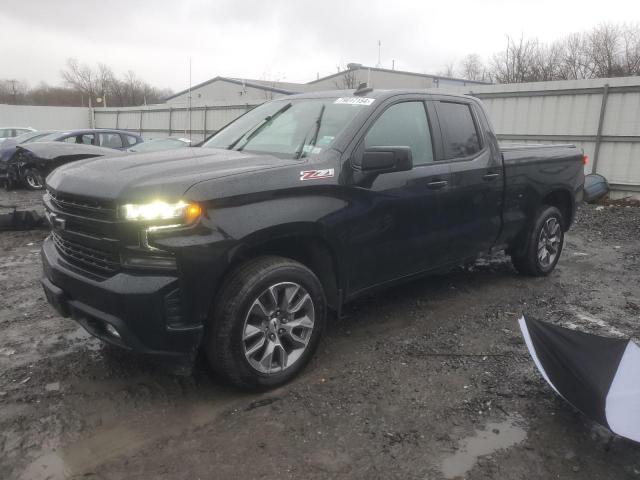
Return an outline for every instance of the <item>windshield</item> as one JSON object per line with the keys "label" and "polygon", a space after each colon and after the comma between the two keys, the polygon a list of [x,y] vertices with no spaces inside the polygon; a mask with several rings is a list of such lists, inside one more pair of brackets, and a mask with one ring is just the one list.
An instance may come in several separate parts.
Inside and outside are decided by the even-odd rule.
{"label": "windshield", "polygon": [[55,133],[51,133],[40,137],[31,141],[38,142],[45,142],[54,141],[58,140],[61,135],[60,131]]}
{"label": "windshield", "polygon": [[223,129],[202,145],[203,147],[253,151],[294,158],[302,158],[311,154],[316,154],[331,146],[338,135],[365,105],[342,102],[335,98],[318,98],[287,101],[286,99],[266,103],[250,111]]}
{"label": "windshield", "polygon": [[43,136],[47,134],[46,132],[41,132],[36,131],[32,132],[28,132],[18,136],[14,139],[17,144],[26,143],[30,142],[39,137]]}

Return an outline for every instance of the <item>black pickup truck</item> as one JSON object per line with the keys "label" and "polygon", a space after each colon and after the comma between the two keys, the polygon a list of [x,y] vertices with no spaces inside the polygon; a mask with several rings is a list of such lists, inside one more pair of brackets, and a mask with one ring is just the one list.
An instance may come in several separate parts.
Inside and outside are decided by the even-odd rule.
{"label": "black pickup truck", "polygon": [[478,99],[424,91],[378,91],[364,88],[357,91],[337,91],[296,95],[265,103],[235,120],[199,147],[86,160],[60,167],[47,178],[44,200],[52,231],[42,247],[44,274],[42,281],[48,300],[63,316],[71,316],[92,334],[108,342],[140,352],[194,356],[202,348],[213,370],[242,388],[273,387],[290,379],[305,366],[317,345],[329,310],[339,313],[344,303],[373,290],[447,268],[496,251],[506,250],[519,273],[537,276],[549,275],[561,255],[564,232],[571,226],[577,202],[581,200],[584,180],[582,152],[572,145],[524,146],[501,149]]}

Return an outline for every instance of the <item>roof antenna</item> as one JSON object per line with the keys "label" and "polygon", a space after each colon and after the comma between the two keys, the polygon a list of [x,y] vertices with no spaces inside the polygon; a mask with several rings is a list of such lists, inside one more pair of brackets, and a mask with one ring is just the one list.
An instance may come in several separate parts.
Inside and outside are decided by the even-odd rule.
{"label": "roof antenna", "polygon": [[367,82],[363,82],[359,84],[357,89],[354,93],[356,96],[365,94],[372,91],[374,89],[370,87],[369,88]]}

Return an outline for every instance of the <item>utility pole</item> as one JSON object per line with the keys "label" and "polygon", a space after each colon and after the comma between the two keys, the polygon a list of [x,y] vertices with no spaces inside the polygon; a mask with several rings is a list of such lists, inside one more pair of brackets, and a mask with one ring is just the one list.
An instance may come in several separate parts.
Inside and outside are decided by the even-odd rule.
{"label": "utility pole", "polygon": [[191,91],[192,85],[192,59],[190,56],[189,61],[189,80],[188,103],[188,120],[189,136],[190,142],[192,139],[192,117],[191,113],[192,103],[192,95]]}
{"label": "utility pole", "polygon": [[95,128],[95,119],[92,101],[92,94],[93,93],[89,92],[89,98],[88,98],[90,121],[90,128]]}
{"label": "utility pole", "polygon": [[381,42],[382,41],[378,40],[378,62],[376,66],[376,68],[380,68],[381,66]]}

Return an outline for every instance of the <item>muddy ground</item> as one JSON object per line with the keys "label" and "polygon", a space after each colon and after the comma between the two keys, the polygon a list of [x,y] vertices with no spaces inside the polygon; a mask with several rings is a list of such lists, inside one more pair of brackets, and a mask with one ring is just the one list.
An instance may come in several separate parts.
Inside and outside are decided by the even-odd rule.
{"label": "muddy ground", "polygon": [[522,314],[600,334],[640,337],[640,207],[582,207],[555,273],[545,279],[519,277],[505,257],[499,256],[447,274],[415,282],[348,306],[346,320],[331,320],[317,355],[302,376],[283,388],[263,394],[244,394],[215,382],[201,364],[193,368],[130,354],[100,344],[69,320],[58,317],[47,305],[38,282],[40,274],[39,246],[46,232],[0,233],[0,479],[82,478],[87,479],[307,478],[410,479],[466,477],[472,479],[609,479],[640,478],[640,445],[608,434],[558,399],[537,373],[521,339],[516,320]]}

